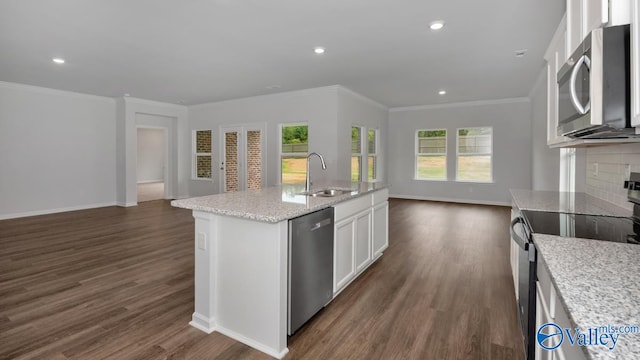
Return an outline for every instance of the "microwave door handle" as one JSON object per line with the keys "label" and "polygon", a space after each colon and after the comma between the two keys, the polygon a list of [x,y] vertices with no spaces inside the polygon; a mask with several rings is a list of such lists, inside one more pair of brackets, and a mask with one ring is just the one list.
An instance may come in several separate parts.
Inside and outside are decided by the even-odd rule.
{"label": "microwave door handle", "polygon": [[590,59],[586,55],[582,55],[573,67],[570,79],[570,97],[573,105],[576,110],[582,115],[586,114],[590,109],[590,101],[583,107],[578,98],[576,91],[576,86],[577,76],[581,66],[584,64],[590,71]]}

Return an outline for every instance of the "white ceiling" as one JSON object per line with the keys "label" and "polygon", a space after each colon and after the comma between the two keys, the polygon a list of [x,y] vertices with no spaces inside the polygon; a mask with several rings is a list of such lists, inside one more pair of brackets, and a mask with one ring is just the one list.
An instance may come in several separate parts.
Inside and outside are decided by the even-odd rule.
{"label": "white ceiling", "polygon": [[[245,0],[1,0],[0,5],[0,80],[118,98],[127,93],[135,97],[173,103],[195,104],[286,91],[340,84],[390,107],[418,105],[527,96],[543,64],[543,53],[564,11],[564,0]],[[427,25],[438,18],[447,21],[441,32],[432,32]],[[66,58],[67,64],[57,66],[50,60],[57,56]],[[320,56],[313,53],[314,46],[326,46],[327,52]],[[525,58],[515,58],[514,50],[529,49]],[[444,97],[437,94],[440,88],[448,90]],[[278,89],[266,89],[272,85],[280,85]]]}

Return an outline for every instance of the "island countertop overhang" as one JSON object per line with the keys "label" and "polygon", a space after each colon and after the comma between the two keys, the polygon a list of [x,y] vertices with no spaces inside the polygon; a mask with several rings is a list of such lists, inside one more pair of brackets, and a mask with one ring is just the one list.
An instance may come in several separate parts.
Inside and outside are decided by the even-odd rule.
{"label": "island countertop overhang", "polygon": [[258,190],[251,190],[218,194],[171,201],[172,206],[193,210],[269,223],[276,223],[329,207],[336,204],[376,191],[388,188],[387,184],[376,182],[362,182],[354,183],[342,181],[325,181],[312,185],[312,190],[332,189],[347,190],[345,194],[329,197],[315,197],[304,195],[304,184],[281,185],[263,188]]}

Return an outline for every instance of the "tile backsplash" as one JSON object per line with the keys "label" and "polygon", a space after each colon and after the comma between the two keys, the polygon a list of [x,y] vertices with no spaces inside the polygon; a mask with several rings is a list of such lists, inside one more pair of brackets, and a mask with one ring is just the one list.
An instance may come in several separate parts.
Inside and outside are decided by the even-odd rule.
{"label": "tile backsplash", "polygon": [[614,145],[591,147],[587,148],[586,155],[587,166],[586,167],[586,182],[585,189],[586,193],[621,207],[631,210],[633,207],[631,203],[627,201],[627,190],[623,188],[624,181],[628,179],[629,171],[636,172],[640,172],[640,143]]}

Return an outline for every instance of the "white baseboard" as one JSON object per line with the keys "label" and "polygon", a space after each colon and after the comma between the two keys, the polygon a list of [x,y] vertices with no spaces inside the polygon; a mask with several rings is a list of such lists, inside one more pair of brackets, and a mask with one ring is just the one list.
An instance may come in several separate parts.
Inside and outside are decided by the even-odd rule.
{"label": "white baseboard", "polygon": [[101,203],[84,205],[52,209],[32,211],[19,213],[9,214],[0,214],[0,220],[26,217],[42,215],[64,212],[82,210],[112,206],[119,205],[115,202],[110,202],[106,203]]}
{"label": "white baseboard", "polygon": [[233,339],[251,347],[273,357],[278,359],[282,359],[289,351],[286,347],[281,351],[279,351],[252,339],[250,339],[231,330],[219,326],[214,330]]}
{"label": "white baseboard", "polygon": [[194,327],[208,334],[209,334],[216,330],[215,321],[199,314],[194,312],[192,315],[192,321],[188,323]]}
{"label": "white baseboard", "polygon": [[137,181],[137,184],[155,183],[160,183],[164,182],[164,179],[159,179],[155,180],[151,180]]}
{"label": "white baseboard", "polygon": [[469,204],[487,205],[502,206],[506,206],[511,207],[513,203],[509,202],[494,201],[482,200],[464,199],[450,198],[432,197],[424,196],[408,195],[396,194],[389,194],[389,198],[395,198],[417,200],[422,200],[443,202],[447,202]]}
{"label": "white baseboard", "polygon": [[119,202],[119,201],[114,204],[120,207],[129,207],[136,206],[139,204],[136,202]]}

